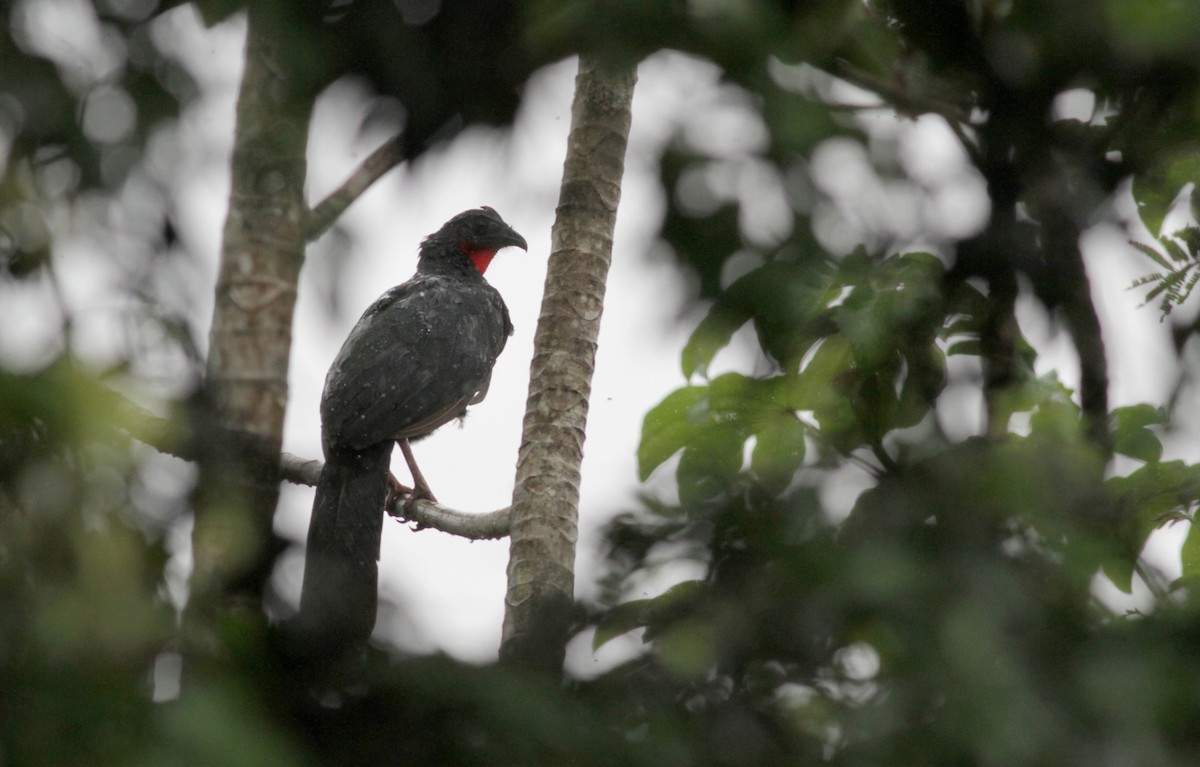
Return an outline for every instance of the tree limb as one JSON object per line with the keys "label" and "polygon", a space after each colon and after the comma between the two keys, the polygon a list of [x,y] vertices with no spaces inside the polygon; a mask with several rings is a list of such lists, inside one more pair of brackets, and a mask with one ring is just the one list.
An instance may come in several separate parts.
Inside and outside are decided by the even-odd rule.
{"label": "tree limb", "polygon": [[899,113],[915,117],[927,113],[941,116],[960,142],[969,158],[978,166],[984,158],[977,143],[972,139],[965,126],[971,126],[971,114],[969,105],[956,103],[946,99],[918,96],[890,82],[855,67],[843,59],[831,74],[835,77],[877,95],[884,103],[876,107],[890,106]]}
{"label": "tree limb", "polygon": [[386,142],[370,154],[342,185],[310,210],[306,226],[306,237],[309,242],[316,240],[329,229],[341,214],[373,184],[405,159],[400,136],[396,136]]}
{"label": "tree limb", "polygon": [[[131,437],[163,453],[188,461],[196,460],[194,441],[182,435],[177,421],[158,416],[138,405],[122,394],[102,385],[96,384],[90,387],[90,396],[112,415],[119,428]],[[509,534],[510,506],[482,514],[467,513],[422,499],[415,501],[407,511],[403,506],[407,496],[399,495],[385,511],[400,520],[414,523],[418,529],[428,528],[473,540],[499,539]],[[297,485],[315,486],[324,463],[317,459],[307,459],[282,451],[279,458],[279,478]]]}
{"label": "tree limb", "polygon": [[1108,426],[1108,386],[1107,357],[1098,316],[1091,294],[1090,284],[1079,245],[1080,227],[1060,206],[1054,205],[1043,212],[1042,232],[1048,262],[1052,263],[1061,275],[1063,315],[1077,350],[1080,363],[1080,399],[1086,435],[1106,458],[1112,454],[1112,439]]}
{"label": "tree limb", "polygon": [[[402,521],[415,523],[417,529],[430,528],[446,533],[474,540],[497,539],[508,535],[510,507],[483,514],[473,514],[460,511],[420,498],[406,509],[405,502],[408,496],[400,493],[384,511]],[[281,478],[294,484],[316,486],[323,464],[320,460],[302,458],[283,451],[280,458],[280,472]]]}

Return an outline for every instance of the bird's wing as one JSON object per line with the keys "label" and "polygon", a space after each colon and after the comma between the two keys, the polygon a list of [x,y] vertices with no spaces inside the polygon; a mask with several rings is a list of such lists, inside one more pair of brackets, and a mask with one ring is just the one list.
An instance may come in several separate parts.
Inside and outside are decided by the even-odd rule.
{"label": "bird's wing", "polygon": [[465,287],[439,278],[417,278],[387,292],[363,316],[352,331],[329,372],[322,401],[322,418],[327,443],[359,449],[388,439],[421,437],[464,413],[468,404],[489,381],[491,369],[505,342],[509,325],[500,295],[484,283]]}

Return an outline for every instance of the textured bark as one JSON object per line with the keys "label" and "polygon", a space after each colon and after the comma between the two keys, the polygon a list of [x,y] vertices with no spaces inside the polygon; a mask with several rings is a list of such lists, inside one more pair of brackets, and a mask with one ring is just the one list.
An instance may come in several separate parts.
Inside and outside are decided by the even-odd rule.
{"label": "textured bark", "polygon": [[608,71],[585,57],[580,62],[564,171],[541,312],[536,334],[522,444],[519,452],[510,529],[511,543],[501,657],[503,661],[557,672],[561,667],[573,593],[580,471],[591,382],[631,116],[634,70]]}
{"label": "textured bark", "polygon": [[193,596],[207,593],[260,560],[261,547],[270,534],[271,519],[278,497],[277,464],[287,399],[287,379],[296,288],[306,240],[306,210],[303,198],[307,120],[306,100],[294,98],[265,25],[251,11],[247,36],[245,69],[239,95],[232,162],[232,184],[219,271],[207,369],[207,391],[220,435],[211,455],[201,461],[201,490],[193,539]]}

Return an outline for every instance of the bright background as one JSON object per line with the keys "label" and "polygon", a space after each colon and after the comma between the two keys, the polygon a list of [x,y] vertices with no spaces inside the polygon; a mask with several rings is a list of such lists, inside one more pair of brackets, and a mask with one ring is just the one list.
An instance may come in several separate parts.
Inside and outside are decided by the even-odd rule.
{"label": "bright background", "polygon": [[[492,205],[529,241],[529,254],[506,250],[487,273],[509,305],[516,332],[497,365],[487,400],[473,408],[463,427],[448,426],[415,447],[419,462],[442,503],[464,511],[491,511],[509,504],[535,328],[570,118],[575,63],[565,62],[537,73],[529,82],[512,132],[475,130],[384,177],[342,216],[342,229],[311,246],[301,279],[291,363],[291,395],[283,447],[302,457],[320,456],[318,404],[325,372],[359,313],[386,289],[412,275],[419,241],[458,211]],[[729,160],[721,186],[747,202],[742,228],[754,240],[768,244],[785,236],[790,225],[781,182],[753,162],[753,152],[766,141],[763,128],[739,91],[720,84],[715,67],[678,55],[658,55],[641,66],[597,364],[583,471],[577,592],[590,594],[600,555],[600,527],[615,513],[636,507],[639,492],[670,495],[669,465],[644,487],[637,482],[635,456],[643,414],[683,381],[677,355],[699,315],[693,284],[655,237],[665,204],[655,165],[662,148],[676,135]],[[817,238],[833,253],[847,252],[860,242],[904,242],[913,247],[937,248],[918,239],[923,233],[960,238],[982,226],[988,214],[982,184],[940,119],[902,120],[883,110],[861,114],[870,142],[828,141],[811,158],[820,197],[812,217]],[[155,34],[169,41],[202,85],[202,96],[186,110],[177,133],[150,144],[149,157],[168,186],[187,257],[164,266],[160,290],[172,308],[187,317],[201,342],[206,338],[227,199],[234,107],[240,75],[244,26],[237,18],[208,30],[184,7],[155,22]],[[376,638],[412,651],[441,650],[463,659],[485,662],[497,653],[503,609],[508,542],[470,542],[428,530],[415,532],[388,518],[381,557],[381,613]],[[1111,406],[1166,401],[1178,375],[1168,326],[1127,286],[1150,267],[1126,243],[1131,236],[1147,240],[1126,194],[1111,219],[1086,232],[1083,245],[1110,360]],[[13,369],[37,367],[62,327],[46,291],[58,290],[77,318],[76,355],[99,366],[120,356],[120,248],[80,237],[57,250],[60,285],[0,283],[0,360]],[[354,83],[341,82],[320,97],[310,131],[308,199],[315,203],[331,191],[388,135],[367,121],[373,95]],[[274,584],[291,601],[297,600],[312,489],[285,485],[275,529],[298,545],[281,561]],[[1038,305],[1026,298],[1018,309],[1022,329],[1040,351],[1043,369],[1055,368],[1068,387],[1078,383],[1078,363],[1068,338]],[[977,390],[963,387],[946,395],[937,413],[949,433],[964,437],[978,432],[982,409]],[[1178,524],[1154,535],[1146,556],[1171,579],[1179,575],[1178,550],[1187,525]],[[184,599],[189,529],[172,529],[171,598]],[[850,468],[825,498],[833,514],[845,514],[867,481]],[[711,371],[762,369],[762,362],[736,344],[719,356]],[[1196,457],[1193,423],[1166,438],[1167,457]],[[1098,578],[1097,594],[1115,604],[1145,608],[1148,597],[1141,586],[1127,599]],[[872,164],[884,155],[901,164],[912,182],[880,178]],[[191,467],[163,458],[163,486],[186,484]],[[80,28],[64,2],[42,23],[45,30]],[[1063,114],[1089,119],[1094,105],[1068,94],[1057,106]],[[81,33],[71,40],[83,56],[103,57],[103,44]],[[831,96],[860,104],[866,95],[826,84]],[[733,259],[729,279],[754,265]],[[585,650],[574,648],[574,664],[594,662]],[[149,374],[171,379],[170,360]],[[668,584],[646,582],[645,596]],[[396,476],[408,476],[397,454]]]}

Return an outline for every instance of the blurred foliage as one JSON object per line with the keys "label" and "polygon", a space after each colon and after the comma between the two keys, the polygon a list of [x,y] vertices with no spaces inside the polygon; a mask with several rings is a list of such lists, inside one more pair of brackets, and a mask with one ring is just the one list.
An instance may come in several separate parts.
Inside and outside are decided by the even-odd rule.
{"label": "blurred foliage", "polygon": [[[1161,269],[1142,282],[1170,319],[1195,286],[1195,162],[1200,93],[1200,25],[1190,3],[1126,0],[1015,3],[954,0],[398,2],[260,2],[251,11],[274,30],[303,112],[318,91],[342,76],[358,76],[395,103],[410,157],[472,123],[506,124],[533,68],[582,49],[625,63],[670,48],[715,63],[765,130],[766,142],[726,154],[688,141],[690,115],[660,161],[667,202],[660,237],[692,280],[703,316],[681,354],[683,386],[646,414],[638,472],[667,490],[612,523],[600,597],[579,606],[576,645],[626,652],[616,667],[559,682],[512,670],[373,650],[319,663],[300,654],[257,603],[223,614],[208,627],[181,626],[190,508],[222,488],[197,487],[192,465],[146,446],[151,443],[206,460],[232,460],[206,422],[194,342],[161,290],[178,245],[167,202],[142,203],[114,258],[142,314],[127,357],[100,371],[73,356],[87,346],[65,304],[58,336],[36,363],[0,361],[0,764],[459,764],[848,765],[1195,764],[1199,758],[1200,527],[1192,526],[1181,544],[1182,576],[1170,582],[1140,555],[1154,530],[1191,522],[1200,499],[1200,468],[1171,448],[1185,398],[1106,409],[1108,443],[1091,438],[1077,395],[1041,362],[1011,313],[1017,293],[1059,319],[1080,311],[1081,271],[1047,245],[1050,220],[1076,234],[1097,221],[1115,222],[1113,199],[1129,192],[1154,244],[1139,247]],[[146,156],[197,94],[195,76],[154,30],[165,14],[195,12],[212,25],[245,11],[239,0],[186,3],[149,0],[25,0],[0,6],[0,289],[54,291],[67,210],[130,212],[122,194],[155,198]],[[949,235],[928,217],[907,229],[833,218],[856,242],[839,251],[826,236],[832,202],[814,160],[832,145],[861,147],[880,177],[918,198],[925,190],[871,133],[879,113],[944,121],[988,193],[991,213],[979,231]],[[172,418],[151,422],[106,391],[152,383],[164,358],[186,360],[160,408]],[[1090,93],[1092,117],[1056,117],[1055,101],[1067,93]],[[788,220],[764,233],[755,224],[769,194]],[[984,402],[985,425],[960,424],[961,402]],[[85,20],[51,46],[45,19]],[[751,352],[752,368],[729,368],[729,348]],[[1114,609],[1110,586],[1137,597]],[[745,181],[766,175],[778,183],[765,191]],[[1195,325],[1176,327],[1183,350]],[[272,546],[257,578],[276,566]]]}
{"label": "blurred foliage", "polygon": [[[399,105],[399,129],[406,155],[414,159],[434,143],[452,138],[466,125],[510,123],[518,106],[521,87],[537,62],[521,43],[521,6],[514,0],[408,0],[401,2],[378,0],[325,1],[257,0],[248,6],[263,28],[285,30],[276,40],[283,61],[299,94],[309,98],[342,76],[364,78],[383,100],[391,99]],[[206,21],[213,23],[243,4],[219,0],[198,3]],[[385,105],[380,116],[390,114]]]}

